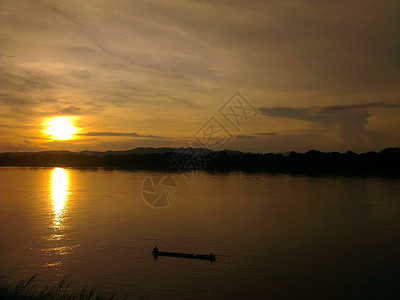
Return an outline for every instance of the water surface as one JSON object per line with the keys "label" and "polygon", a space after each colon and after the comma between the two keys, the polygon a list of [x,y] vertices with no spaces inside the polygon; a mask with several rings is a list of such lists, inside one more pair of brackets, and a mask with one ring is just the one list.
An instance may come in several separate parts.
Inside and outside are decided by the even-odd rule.
{"label": "water surface", "polygon": [[[145,202],[141,192],[144,181],[152,173],[89,169],[37,168],[0,168],[0,275],[5,275],[9,282],[16,282],[38,273],[37,285],[50,285],[64,277],[75,287],[98,287],[103,294],[110,295],[117,288],[119,296],[169,299],[320,298],[350,298],[364,295],[395,295],[399,289],[400,251],[400,222],[399,179],[346,177],[319,177],[237,173],[215,174],[203,173],[193,174],[191,180],[176,174],[171,175],[177,186],[177,196],[167,208],[153,208]],[[163,251],[224,254],[213,262],[164,257],[154,260],[149,251],[156,245]],[[164,173],[153,173],[156,178]]]}

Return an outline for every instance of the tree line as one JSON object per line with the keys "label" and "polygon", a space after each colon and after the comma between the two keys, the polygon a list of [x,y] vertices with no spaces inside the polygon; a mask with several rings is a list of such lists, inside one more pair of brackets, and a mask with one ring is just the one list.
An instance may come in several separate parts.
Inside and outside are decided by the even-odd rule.
{"label": "tree line", "polygon": [[150,148],[143,154],[136,154],[135,150],[116,152],[90,152],[86,151],[80,152],[56,151],[13,153],[0,153],[0,166],[56,167],[103,168],[111,168],[137,170],[152,170],[186,172],[197,170],[230,172],[228,171],[263,172],[313,173],[370,175],[381,175],[400,176],[400,148],[388,148],[378,152],[355,153],[350,151],[344,153],[334,152],[323,152],[312,150],[305,153],[290,152],[285,154],[277,153],[247,153],[227,150],[214,152],[206,149],[172,149]]}

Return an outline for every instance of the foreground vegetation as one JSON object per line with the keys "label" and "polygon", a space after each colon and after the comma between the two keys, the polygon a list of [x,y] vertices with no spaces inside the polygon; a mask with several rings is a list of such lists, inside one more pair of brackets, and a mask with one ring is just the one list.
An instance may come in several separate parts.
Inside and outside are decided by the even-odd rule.
{"label": "foreground vegetation", "polygon": [[111,296],[107,297],[99,295],[97,290],[93,288],[87,291],[85,287],[78,292],[71,292],[70,285],[66,283],[64,279],[63,279],[56,285],[50,288],[46,288],[41,290],[37,290],[33,284],[36,274],[27,281],[22,280],[14,286],[9,285],[4,278],[0,279],[0,299],[5,300],[13,299],[24,300],[38,300],[36,299],[45,300],[68,300],[78,299],[81,300],[88,300],[90,299],[95,300],[112,299],[116,299],[116,290]]}

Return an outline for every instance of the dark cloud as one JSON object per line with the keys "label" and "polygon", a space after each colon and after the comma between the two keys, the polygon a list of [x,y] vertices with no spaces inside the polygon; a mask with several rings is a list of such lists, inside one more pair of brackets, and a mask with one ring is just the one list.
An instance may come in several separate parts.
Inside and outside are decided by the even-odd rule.
{"label": "dark cloud", "polygon": [[84,114],[84,110],[83,112],[82,108],[75,106],[67,106],[69,107],[65,107],[59,111],[59,114],[68,115],[79,115]]}
{"label": "dark cloud", "polygon": [[253,135],[268,136],[274,136],[278,135],[278,133],[272,132],[264,132],[260,133],[254,133]]}
{"label": "dark cloud", "polygon": [[82,136],[102,137],[108,136],[109,137],[129,137],[146,138],[161,139],[163,138],[159,136],[149,135],[142,135],[135,132],[129,133],[109,132],[87,132],[89,133],[84,133],[78,134]]}
{"label": "dark cloud", "polygon": [[248,135],[243,134],[239,135],[236,135],[236,138],[241,139],[255,139],[256,137],[252,135]]}
{"label": "dark cloud", "polygon": [[342,138],[346,141],[355,143],[364,142],[369,133],[365,129],[368,123],[368,118],[371,116],[368,110],[370,108],[377,108],[381,107],[385,108],[390,107],[399,107],[395,104],[382,102],[376,102],[374,103],[357,104],[347,105],[340,105],[321,107],[315,106],[303,108],[287,107],[270,107],[272,108],[262,107],[259,108],[260,113],[269,117],[275,117],[286,118],[305,121],[309,122],[309,126],[315,128],[336,129]]}
{"label": "dark cloud", "polygon": [[290,118],[300,120],[304,120],[309,121],[312,116],[312,112],[316,107],[301,108],[289,107],[273,107],[269,108],[265,107],[260,107],[259,110],[261,114],[272,117],[279,117]]}
{"label": "dark cloud", "polygon": [[[103,108],[103,106],[95,103],[96,102],[90,101],[75,100],[73,101],[64,101],[56,100],[52,101],[48,99],[37,100],[37,102],[43,105],[39,106],[43,109],[39,112],[40,116],[61,116],[59,115],[68,116],[75,116],[92,115],[95,113],[99,113]],[[76,104],[70,104],[71,102]]]}
{"label": "dark cloud", "polygon": [[256,139],[258,135],[259,136],[274,136],[278,135],[278,133],[272,132],[262,132],[262,133],[244,134],[236,135],[236,138],[241,139]]}
{"label": "dark cloud", "polygon": [[322,114],[327,114],[335,112],[341,112],[359,108],[363,109],[372,108],[379,108],[379,107],[383,108],[400,107],[400,105],[398,104],[389,103],[381,102],[377,102],[373,103],[356,104],[352,105],[339,105],[327,106],[320,109],[319,113]]}

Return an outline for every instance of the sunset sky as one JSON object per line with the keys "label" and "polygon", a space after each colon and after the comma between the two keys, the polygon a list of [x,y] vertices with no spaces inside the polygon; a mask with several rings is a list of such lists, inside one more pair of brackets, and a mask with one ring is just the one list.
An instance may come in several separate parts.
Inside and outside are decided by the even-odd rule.
{"label": "sunset sky", "polygon": [[[138,147],[178,147],[186,143],[196,146],[194,136],[212,116],[232,137],[224,148],[256,152],[285,152],[293,150],[302,152],[312,149],[324,151],[352,151],[361,152],[399,146],[400,138],[400,1],[136,1],[1,1],[0,6],[0,151],[83,150],[126,150]],[[240,92],[246,104],[255,109],[247,119],[242,118],[239,126],[235,126],[222,116],[220,109],[236,92]],[[55,123],[65,122],[74,129],[58,139],[51,131]]]}

